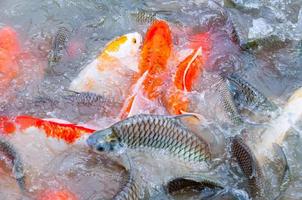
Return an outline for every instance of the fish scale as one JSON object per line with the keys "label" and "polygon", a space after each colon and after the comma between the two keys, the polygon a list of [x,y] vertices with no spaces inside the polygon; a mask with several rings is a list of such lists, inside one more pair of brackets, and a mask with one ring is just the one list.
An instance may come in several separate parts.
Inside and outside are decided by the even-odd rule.
{"label": "fish scale", "polygon": [[129,148],[149,147],[157,149],[163,149],[167,150],[174,155],[179,157],[187,161],[195,161],[199,162],[207,160],[210,160],[210,154],[208,146],[205,142],[179,124],[180,122],[176,119],[172,117],[151,115],[136,115],[138,116],[131,117],[116,124],[111,127],[121,140],[121,142],[126,144]]}
{"label": "fish scale", "polygon": [[114,200],[138,200],[140,195],[139,187],[137,183],[131,173],[131,171],[129,175],[128,174],[128,179],[126,184],[122,187],[121,191],[114,196],[113,199]]}
{"label": "fish scale", "polygon": [[227,76],[227,79],[232,83],[240,90],[241,94],[242,95],[243,95],[245,99],[245,103],[253,109],[264,110],[271,110],[269,111],[275,110],[277,109],[276,105],[270,101],[259,91],[249,83],[236,75],[229,75],[231,76]]}

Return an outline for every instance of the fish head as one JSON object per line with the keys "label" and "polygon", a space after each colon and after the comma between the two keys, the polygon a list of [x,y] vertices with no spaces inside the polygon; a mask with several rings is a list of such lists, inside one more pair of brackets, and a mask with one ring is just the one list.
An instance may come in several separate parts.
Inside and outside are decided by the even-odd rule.
{"label": "fish head", "polygon": [[120,140],[120,139],[116,133],[112,128],[108,128],[106,129],[94,132],[93,134],[88,137],[87,142],[88,146],[89,146],[94,150],[98,152],[114,152],[121,148],[122,146]]}
{"label": "fish head", "polygon": [[119,59],[136,56],[138,54],[140,46],[141,46],[142,42],[142,36],[137,32],[132,32],[134,33],[129,33],[116,38],[107,44],[104,50],[104,53],[112,57]]}

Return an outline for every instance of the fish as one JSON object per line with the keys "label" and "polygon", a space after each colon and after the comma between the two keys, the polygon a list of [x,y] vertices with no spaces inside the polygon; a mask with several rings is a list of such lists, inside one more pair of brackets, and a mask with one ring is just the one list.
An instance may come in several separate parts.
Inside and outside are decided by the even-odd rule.
{"label": "fish", "polygon": [[61,60],[62,56],[62,50],[67,48],[66,47],[67,43],[71,34],[70,30],[69,30],[65,27],[59,27],[52,42],[52,48],[48,56],[48,66],[52,72],[56,72],[54,70],[55,65]]}
{"label": "fish", "polygon": [[134,17],[135,21],[141,24],[150,23],[154,22],[157,18],[156,16],[157,14],[156,12],[141,10],[137,11],[130,14]]}
{"label": "fish", "polygon": [[192,91],[193,84],[202,73],[203,69],[203,64],[204,64],[203,60],[202,49],[200,46],[198,49],[194,51],[181,62],[177,67],[174,78],[173,82],[173,86],[167,91],[169,91],[165,100],[164,98],[165,105],[170,114],[181,114],[188,111],[189,103],[188,98],[186,98],[185,94]]}
{"label": "fish", "polygon": [[130,173],[129,171],[126,184],[122,186],[122,188],[113,198],[113,200],[139,200],[140,198],[140,191],[139,187],[140,187],[136,181],[131,171]]}
{"label": "fish", "polygon": [[91,106],[99,106],[102,104],[108,103],[109,102],[117,106],[122,103],[109,99],[104,98],[102,95],[100,95],[90,92],[79,92],[68,90],[71,94],[67,95],[62,95],[62,98],[66,100],[71,103],[74,103],[78,105]]}
{"label": "fish", "polygon": [[[163,87],[168,73],[167,63],[172,53],[172,38],[171,31],[167,22],[162,20],[157,20],[152,23],[148,29],[144,39],[141,51],[139,56],[138,71],[138,77],[134,84],[132,85],[130,94],[127,97],[125,103],[121,112],[119,115],[122,119],[129,116],[130,110],[132,115],[137,113],[139,109],[145,110],[139,105],[149,105],[161,99]],[[133,108],[138,107],[135,109]]]}
{"label": "fish", "polygon": [[152,23],[157,20],[159,20],[158,15],[159,14],[168,14],[172,13],[170,11],[162,10],[151,11],[149,10],[138,10],[138,11],[131,13],[131,15],[134,19],[134,20],[140,24],[148,24]]}
{"label": "fish", "polygon": [[71,83],[69,89],[70,90],[78,92],[91,92],[108,97],[113,98],[120,97],[121,99],[126,98],[129,90],[129,85],[132,84],[134,75],[138,72],[138,55],[142,41],[142,37],[138,32],[133,32],[118,37],[114,39],[108,43],[100,54],[92,62],[87,65]]}
{"label": "fish", "polygon": [[142,75],[148,70],[148,74],[146,78],[143,83],[144,93],[150,100],[154,99],[160,95],[159,87],[163,85],[164,81],[164,77],[162,77],[165,72],[167,72],[167,66],[168,60],[171,55],[172,51],[172,35],[168,23],[162,20],[155,20],[152,24],[148,29],[144,39],[139,60],[139,74]]}
{"label": "fish", "polygon": [[239,98],[237,98],[237,104],[239,104],[238,100],[239,101],[243,103],[252,110],[260,111],[264,112],[265,111],[273,111],[277,110],[278,107],[264,95],[253,86],[245,80],[241,78],[237,75],[232,74],[232,75],[227,76],[226,79],[229,80],[230,87],[232,90],[232,87],[239,91],[239,93],[237,92],[239,96]]}
{"label": "fish", "polygon": [[10,142],[2,137],[0,137],[0,152],[2,152],[12,163],[12,172],[14,176],[21,191],[23,192],[26,190],[25,183],[25,171],[24,169],[22,160],[20,155],[19,154],[19,153]]}
{"label": "fish", "polygon": [[178,120],[183,117],[192,117],[192,115],[180,115],[176,116],[154,115],[139,114],[118,122],[107,129],[100,130],[95,132],[89,136],[86,142],[93,150],[100,152],[117,152],[124,147],[132,149],[149,148],[156,150],[164,150],[173,156],[185,161],[207,164],[211,162],[211,154],[207,142],[193,133]]}
{"label": "fish", "polygon": [[18,64],[15,59],[17,55],[21,53],[21,49],[19,39],[18,39],[16,31],[12,28],[7,26],[8,27],[2,27],[0,30],[0,71],[1,75],[0,82],[1,82],[0,86],[0,90],[2,94],[3,97],[4,95],[11,84],[12,81],[17,79],[21,72],[20,66]]}
{"label": "fish", "polygon": [[280,115],[271,121],[266,129],[262,131],[258,131],[253,134],[246,131],[236,136],[232,139],[231,150],[248,182],[250,195],[254,199],[274,199],[280,195],[280,190],[283,183],[285,181],[284,178],[288,170],[288,166],[286,156],[282,149],[282,144],[287,134],[291,129],[302,117],[302,88],[298,88],[292,95],[287,102]]}
{"label": "fish", "polygon": [[23,132],[32,127],[40,129],[48,137],[55,138],[63,141],[69,144],[75,143],[79,139],[85,134],[89,134],[95,131],[95,130],[84,127],[66,122],[58,122],[24,115],[13,117],[4,116],[0,116],[0,129],[4,135],[9,135],[13,134],[18,130]]}
{"label": "fish", "polygon": [[197,191],[201,192],[202,190],[206,188],[215,189],[223,189],[223,188],[222,184],[218,181],[214,180],[212,180],[212,178],[204,176],[200,174],[193,173],[188,175],[180,177],[175,177],[170,180],[163,186],[165,192],[171,195],[174,195],[180,192],[189,191],[187,190],[193,191]]}
{"label": "fish", "polygon": [[240,125],[244,123],[244,122],[240,114],[239,113],[237,106],[235,105],[234,98],[232,94],[229,89],[227,81],[225,78],[221,77],[217,86],[218,94],[219,92],[219,97],[220,101],[223,106],[225,112],[228,117],[234,125]]}

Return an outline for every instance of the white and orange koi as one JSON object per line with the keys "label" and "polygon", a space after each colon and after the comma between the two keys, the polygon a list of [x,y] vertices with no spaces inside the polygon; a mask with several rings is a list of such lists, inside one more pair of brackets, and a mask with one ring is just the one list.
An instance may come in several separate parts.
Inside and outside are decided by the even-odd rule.
{"label": "white and orange koi", "polygon": [[115,39],[108,43],[100,55],[88,65],[79,73],[78,77],[73,80],[71,84],[69,89],[74,91],[81,92],[93,92],[102,95],[107,96],[111,95],[114,97],[123,97],[126,95],[134,75],[138,70],[138,56],[140,45],[141,47],[142,38],[140,34],[136,32],[132,33],[126,34]]}

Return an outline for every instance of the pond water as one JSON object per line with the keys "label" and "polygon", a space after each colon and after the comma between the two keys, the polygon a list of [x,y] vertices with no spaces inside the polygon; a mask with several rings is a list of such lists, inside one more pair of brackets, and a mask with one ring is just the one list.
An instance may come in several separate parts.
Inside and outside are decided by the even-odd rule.
{"label": "pond water", "polygon": [[[87,64],[91,62],[109,41],[118,36],[135,31],[144,35],[150,23],[147,19],[141,20],[138,13],[144,11],[168,22],[173,33],[173,44],[180,49],[189,36],[202,32],[209,32],[212,45],[209,57],[204,67],[206,69],[197,87],[197,91],[210,89],[211,83],[209,79],[219,73],[228,74],[235,73],[246,80],[279,106],[282,107],[293,92],[302,85],[302,0],[246,1],[233,0],[215,1],[198,0],[180,1],[149,1],[127,0],[123,1],[89,0],[0,0],[0,28],[7,26],[12,27],[17,33],[24,56],[20,57],[19,61],[24,69],[21,82],[13,81],[6,88],[0,87],[0,116],[31,115],[42,118],[57,118],[80,124],[88,124],[93,127],[104,128],[116,120],[110,115],[120,106],[110,101],[84,108],[59,98],[66,93],[70,83]],[[25,199],[35,199],[42,188],[58,188],[63,187],[73,191],[79,199],[111,199],[118,190],[125,175],[124,169],[108,156],[95,154],[82,147],[74,146],[66,150],[55,150],[50,157],[47,151],[38,151],[45,146],[31,147],[41,140],[21,139],[12,138],[12,141],[20,152],[25,152],[23,158],[27,162],[26,166],[38,165],[39,160],[34,157],[46,157],[38,170],[26,169],[30,177],[28,182],[29,194],[22,194]],[[302,199],[302,138],[298,137],[301,130],[298,126],[291,132],[282,146],[287,158],[291,176],[287,189],[281,194],[281,199]],[[70,32],[66,48],[59,62],[53,67],[54,73],[49,70],[48,62],[54,36],[60,27],[66,27]],[[167,179],[173,176],[171,164],[159,162],[153,166],[146,161],[144,172],[148,180],[156,185],[162,174],[166,172]],[[0,199],[16,199],[21,195],[12,179],[6,175],[5,170],[0,173],[0,195]],[[221,178],[240,191],[240,178],[229,172],[226,165],[217,170],[224,174]],[[210,98],[205,97],[203,105],[194,105],[192,109],[202,112],[206,110],[212,125],[221,121],[211,118],[213,114],[209,107],[216,107]],[[229,136],[231,127],[226,128],[222,125],[219,129],[223,135]],[[178,171],[186,171],[188,166],[180,165]],[[155,196],[154,199],[163,199],[168,198]],[[142,162],[139,156],[136,165]],[[37,148],[33,151],[23,147],[30,148]],[[160,166],[157,171],[153,168]]]}

